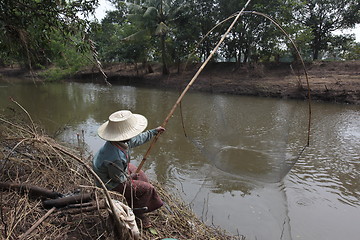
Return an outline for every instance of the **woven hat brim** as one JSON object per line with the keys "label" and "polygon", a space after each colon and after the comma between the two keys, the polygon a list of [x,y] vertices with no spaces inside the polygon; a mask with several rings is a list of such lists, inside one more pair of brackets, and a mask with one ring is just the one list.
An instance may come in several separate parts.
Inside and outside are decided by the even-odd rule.
{"label": "woven hat brim", "polygon": [[129,128],[127,131],[123,131],[117,128],[113,129],[115,128],[109,126],[109,121],[108,121],[101,125],[98,129],[98,134],[101,139],[108,141],[122,141],[130,139],[135,136],[139,134],[145,130],[148,124],[148,122],[146,118],[142,115],[138,114],[133,114],[133,115],[137,121],[136,120],[136,125],[133,125],[130,130]]}

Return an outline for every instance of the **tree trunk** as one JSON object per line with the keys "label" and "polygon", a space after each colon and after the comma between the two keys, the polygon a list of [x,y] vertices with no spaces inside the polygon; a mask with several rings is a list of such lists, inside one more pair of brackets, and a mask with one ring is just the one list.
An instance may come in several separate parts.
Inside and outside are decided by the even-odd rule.
{"label": "tree trunk", "polygon": [[313,60],[318,60],[319,56],[319,53],[321,49],[321,44],[322,40],[321,33],[317,31],[321,31],[320,30],[316,31],[315,30],[313,31],[314,39],[312,41],[312,48],[313,56]]}
{"label": "tree trunk", "polygon": [[169,72],[166,61],[166,55],[165,40],[165,36],[163,33],[161,36],[161,45],[162,57],[163,69],[162,73],[165,75],[168,75],[169,73]]}
{"label": "tree trunk", "polygon": [[148,63],[147,65],[148,71],[148,73],[154,73],[154,71],[151,65],[151,64]]}

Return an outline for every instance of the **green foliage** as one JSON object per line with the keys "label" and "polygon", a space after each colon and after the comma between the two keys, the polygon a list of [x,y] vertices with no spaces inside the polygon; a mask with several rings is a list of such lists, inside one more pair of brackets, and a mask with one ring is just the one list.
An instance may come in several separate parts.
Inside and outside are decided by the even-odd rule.
{"label": "green foliage", "polygon": [[51,67],[47,67],[40,65],[38,66],[46,70],[39,73],[39,76],[48,81],[52,81],[63,80],[70,77],[70,76],[78,71],[83,67],[91,64],[92,52],[84,53],[82,49],[84,44],[80,42],[72,45],[63,43],[55,38],[54,36],[49,44],[52,51],[51,55],[53,56],[52,58]]}
{"label": "green foliage", "polygon": [[[0,30],[2,33],[0,36],[0,46],[2,50],[1,56],[10,56],[11,61],[16,61],[30,68],[40,65],[48,65],[51,58],[48,54],[51,53],[51,37],[54,32],[58,32],[61,37],[60,41],[69,42],[69,37],[76,35],[86,42],[88,31],[89,20],[80,16],[86,17],[93,12],[98,0],[81,0],[59,1],[37,0],[2,0],[0,3]],[[88,46],[82,49],[85,52],[91,48]]]}
{"label": "green foliage", "polygon": [[355,42],[351,43],[350,50],[345,53],[344,56],[345,60],[359,60],[360,58],[360,43],[353,43]]}
{"label": "green foliage", "polygon": [[356,23],[360,23],[360,5],[358,0],[344,0],[340,1],[336,0],[325,0],[321,1],[317,0],[304,0],[302,6],[296,9],[295,18],[305,26],[312,30],[312,35],[311,45],[312,53],[313,60],[319,59],[321,51],[327,50],[331,41],[332,35],[331,33],[336,30],[354,27]]}
{"label": "green foliage", "polygon": [[360,43],[355,43],[354,41],[354,37],[351,35],[345,35],[343,36],[333,36],[330,40],[329,46],[325,58],[328,60],[353,60],[360,59]]}
{"label": "green foliage", "polygon": [[[168,43],[175,43],[171,37],[175,37],[174,32],[177,27],[181,27],[179,24],[185,13],[184,8],[185,10],[186,5],[184,0],[147,0],[149,1],[144,1],[139,4],[131,4],[129,7],[128,21],[135,27],[136,31],[125,39],[130,40],[140,41],[144,42],[148,40],[150,43],[155,43],[156,53],[159,53],[163,66],[163,74],[169,74],[168,66],[170,59],[169,48]],[[148,54],[148,56],[157,57],[158,54]]]}
{"label": "green foliage", "polygon": [[142,33],[144,32],[138,30],[135,25],[129,23],[127,19],[129,10],[124,3],[117,3],[117,10],[111,12],[104,18],[99,26],[93,31],[92,38],[97,44],[97,48],[100,55],[101,60],[107,62],[127,62],[131,63],[140,62],[146,62],[152,52],[151,41],[148,35]]}

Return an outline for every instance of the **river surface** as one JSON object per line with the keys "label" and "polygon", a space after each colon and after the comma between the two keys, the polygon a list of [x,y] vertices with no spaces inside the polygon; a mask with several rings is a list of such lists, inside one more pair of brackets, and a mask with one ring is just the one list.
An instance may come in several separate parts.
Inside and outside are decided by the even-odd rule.
{"label": "river surface", "polygon": [[[210,225],[218,226],[235,235],[244,235],[246,239],[267,240],[291,239],[316,240],[360,240],[360,179],[360,106],[312,102],[310,145],[303,150],[307,143],[309,113],[307,102],[300,101],[188,92],[166,126],[167,130],[159,139],[152,150],[143,168],[150,178],[159,182],[183,199],[203,221]],[[21,110],[8,99],[12,97],[28,111],[36,122],[40,124],[50,135],[62,141],[77,145],[84,143],[89,154],[93,154],[100,148],[104,141],[97,137],[97,128],[106,121],[109,115],[117,110],[126,109],[145,115],[149,122],[148,129],[161,125],[178,98],[180,92],[129,86],[107,86],[88,83],[42,84],[16,84],[0,83],[0,114],[22,114]],[[138,165],[149,146],[148,144],[134,149],[132,157],[134,163]]]}

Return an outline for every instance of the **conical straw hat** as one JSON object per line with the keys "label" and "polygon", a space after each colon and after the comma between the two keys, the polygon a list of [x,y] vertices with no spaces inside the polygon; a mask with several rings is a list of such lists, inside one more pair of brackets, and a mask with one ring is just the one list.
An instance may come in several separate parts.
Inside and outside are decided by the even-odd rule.
{"label": "conical straw hat", "polygon": [[107,141],[122,141],[127,140],[137,135],[142,132],[146,129],[148,123],[147,119],[143,116],[139,114],[134,114],[130,111],[126,110],[123,110],[112,113],[109,117],[109,120],[103,124],[98,128],[98,133],[99,137]]}

